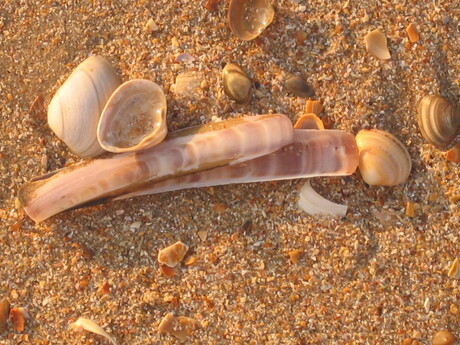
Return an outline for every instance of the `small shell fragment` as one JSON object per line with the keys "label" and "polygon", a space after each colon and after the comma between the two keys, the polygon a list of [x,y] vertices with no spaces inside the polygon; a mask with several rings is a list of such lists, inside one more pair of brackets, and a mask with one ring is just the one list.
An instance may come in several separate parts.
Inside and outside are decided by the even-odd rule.
{"label": "small shell fragment", "polygon": [[457,279],[460,279],[460,262],[458,258],[456,258],[453,262],[449,270],[448,275],[449,277]]}
{"label": "small shell fragment", "polygon": [[244,104],[248,102],[251,96],[252,81],[241,67],[235,63],[229,63],[223,68],[222,74],[224,90],[228,97],[234,100],[239,104]]}
{"label": "small shell fragment", "polygon": [[419,40],[420,37],[417,29],[413,23],[410,23],[407,27],[406,29],[409,39],[410,42],[413,43]]}
{"label": "small shell fragment", "polygon": [[166,265],[172,268],[174,267],[182,261],[189,248],[189,247],[179,240],[178,242],[161,250],[158,255],[158,262],[162,264]]}
{"label": "small shell fragment", "polygon": [[198,322],[191,318],[180,316],[175,318],[171,313],[167,313],[160,323],[158,327],[158,332],[161,334],[167,333],[177,338],[182,341],[186,340],[190,336],[191,336],[193,332],[198,326]]}
{"label": "small shell fragment", "polygon": [[298,205],[300,209],[313,216],[320,215],[328,215],[335,216],[337,215],[343,217],[346,215],[347,209],[347,205],[343,205],[332,202],[326,199],[316,192],[311,186],[308,179],[301,189],[299,197]]}
{"label": "small shell fragment", "polygon": [[298,264],[300,257],[302,253],[302,251],[298,249],[290,251],[289,250],[288,255],[290,260],[292,264]]}
{"label": "small shell fragment", "polygon": [[432,339],[432,345],[452,345],[456,342],[457,338],[457,337],[447,330],[442,330],[434,334],[434,335]]}
{"label": "small shell fragment", "polygon": [[100,335],[108,339],[113,345],[117,345],[117,344],[114,337],[105,332],[102,327],[100,327],[97,323],[92,320],[80,317],[76,322],[70,324],[70,327],[79,330],[83,330]]}
{"label": "small shell fragment", "polygon": [[7,326],[7,322],[10,314],[10,304],[8,300],[6,299],[5,299],[0,302],[0,333],[1,333],[6,330]]}
{"label": "small shell fragment", "polygon": [[150,18],[147,22],[144,27],[144,31],[148,33],[151,33],[158,30],[158,26],[157,25],[154,21],[153,18]]}
{"label": "small shell fragment", "polygon": [[311,129],[322,130],[324,129],[324,125],[320,118],[315,114],[313,113],[308,113],[310,114],[305,114],[303,115],[299,118],[294,126],[295,129]]}
{"label": "small shell fragment", "polygon": [[385,60],[391,58],[391,56],[387,46],[387,39],[385,35],[380,30],[376,29],[366,35],[364,38],[366,49],[370,54],[379,59]]}
{"label": "small shell fragment", "polygon": [[391,134],[380,130],[373,129],[371,130],[362,130],[357,134],[356,139],[359,151],[359,169],[363,179],[368,185],[392,186],[400,184],[406,181],[410,173],[412,165],[410,156],[404,144]]}
{"label": "small shell fragment", "polygon": [[174,88],[174,92],[179,95],[191,98],[198,99],[201,97],[202,92],[201,88],[201,84],[205,77],[199,72],[189,71],[191,72],[185,72],[177,75],[175,82]]}
{"label": "small shell fragment", "polygon": [[9,313],[9,317],[13,326],[14,330],[18,332],[23,332],[25,329],[26,319],[28,318],[28,314],[27,311],[23,308],[13,307],[15,308],[11,308]]}
{"label": "small shell fragment", "polygon": [[299,76],[291,76],[285,81],[284,86],[288,91],[296,96],[300,97],[307,98],[312,96],[314,92],[312,87],[306,83],[304,79],[303,79]]}
{"label": "small shell fragment", "polygon": [[411,218],[413,218],[415,215],[415,211],[414,204],[411,202],[407,202],[406,205],[405,215]]}
{"label": "small shell fragment", "polygon": [[308,99],[306,102],[305,107],[305,112],[306,114],[313,113],[317,115],[319,115],[323,109],[323,107],[320,101]]}
{"label": "small shell fragment", "polygon": [[460,163],[460,143],[458,143],[446,153],[446,159],[453,162]]}

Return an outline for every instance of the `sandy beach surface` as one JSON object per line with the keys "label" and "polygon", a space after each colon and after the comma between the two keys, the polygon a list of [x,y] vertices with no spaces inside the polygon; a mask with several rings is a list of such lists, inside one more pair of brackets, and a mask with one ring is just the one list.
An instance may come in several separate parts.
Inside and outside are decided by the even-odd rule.
{"label": "sandy beach surface", "polygon": [[[416,122],[418,101],[425,95],[438,93],[459,106],[460,82],[460,2],[443,0],[390,0],[382,1],[274,0],[275,20],[256,40],[245,42],[232,35],[227,19],[228,0],[217,1],[215,10],[206,7],[207,0],[55,0],[3,0],[0,9],[0,220],[0,298],[27,316],[24,331],[10,320],[3,326],[0,314],[0,344],[110,344],[104,337],[68,328],[81,316],[95,321],[120,344],[404,344],[430,344],[434,333],[446,329],[460,338],[460,282],[447,274],[459,251],[459,164],[447,161],[443,152],[424,141]],[[170,130],[211,122],[213,115],[225,119],[247,114],[282,113],[294,122],[304,111],[306,99],[288,93],[283,84],[291,74],[301,75],[313,88],[324,109],[320,116],[334,127],[355,134],[362,129],[376,128],[391,132],[407,146],[414,166],[406,183],[392,187],[372,187],[363,182],[359,172],[347,177],[313,178],[311,183],[315,190],[332,201],[349,205],[346,217],[311,217],[296,207],[302,180],[204,188],[142,197],[65,212],[37,224],[26,215],[17,198],[18,189],[34,177],[79,161],[48,127],[45,110],[55,92],[79,63],[92,54],[102,55],[114,65],[124,81],[136,78],[150,79],[163,87],[168,101],[167,121]],[[221,75],[223,65],[236,61],[248,74],[256,86],[250,103],[240,106],[225,95]],[[180,240],[191,247],[172,278],[165,275],[157,261],[158,251]],[[157,331],[159,323],[167,313],[194,319],[198,327],[183,341]],[[391,59],[380,61],[366,52],[363,36],[377,28],[387,36]],[[177,75],[192,70],[203,78],[191,96],[178,95],[173,89]],[[421,38],[412,44],[405,29],[413,22]],[[405,215],[407,204],[414,206],[414,216]]]}

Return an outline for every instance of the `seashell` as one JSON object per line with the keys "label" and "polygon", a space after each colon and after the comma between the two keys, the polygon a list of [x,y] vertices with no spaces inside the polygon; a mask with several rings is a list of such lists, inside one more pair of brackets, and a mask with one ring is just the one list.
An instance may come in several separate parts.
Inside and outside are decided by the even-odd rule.
{"label": "seashell", "polygon": [[447,330],[441,330],[434,334],[432,338],[431,344],[434,345],[452,345],[456,342],[457,338],[454,334]]}
{"label": "seashell", "polygon": [[117,88],[107,102],[100,119],[97,131],[97,137],[102,148],[111,152],[125,152],[141,150],[156,145],[164,139],[167,133],[166,118],[166,113],[167,107],[166,98],[161,87],[152,81],[140,79],[135,79],[122,84]]}
{"label": "seashell", "polygon": [[121,83],[121,80],[113,66],[104,58],[100,56],[91,56],[80,64],[73,72],[55,94],[50,103],[48,109],[48,124],[53,131],[69,148],[73,152],[79,156],[85,158],[98,155],[104,152],[97,139],[97,128],[101,113],[106,103],[110,96]]}
{"label": "seashell", "polygon": [[254,39],[259,36],[268,25],[273,21],[274,15],[274,10],[270,0],[231,0],[228,11],[228,17],[230,28],[235,35],[242,40],[248,41]]}
{"label": "seashell", "polygon": [[94,321],[90,319],[79,317],[76,322],[70,324],[70,327],[77,330],[84,330],[104,337],[108,340],[114,345],[118,345],[114,337],[109,334],[100,326]]}
{"label": "seashell", "polygon": [[90,160],[46,175],[31,182],[20,190],[20,200],[26,211],[34,220],[39,221],[70,208],[84,205],[90,202],[100,202],[108,198],[123,194],[134,187],[149,182],[228,164],[236,164],[271,153],[293,142],[294,131],[290,119],[283,114],[269,114],[230,119],[201,126],[183,129],[170,134],[167,139],[158,145],[142,151],[115,154],[108,158]]}
{"label": "seashell", "polygon": [[446,153],[446,159],[453,162],[460,163],[460,143],[458,143]]}
{"label": "seashell", "polygon": [[456,279],[460,279],[460,262],[459,258],[456,258],[453,262],[448,272],[448,276]]}
{"label": "seashell", "polygon": [[367,34],[364,38],[366,49],[370,54],[379,59],[385,60],[391,58],[391,56],[387,46],[387,39],[384,33],[377,29]]}
{"label": "seashell", "polygon": [[294,126],[295,129],[307,129],[324,130],[324,125],[320,118],[315,114],[313,113],[308,113],[310,114],[305,114],[300,117],[297,121]]}
{"label": "seashell", "polygon": [[347,205],[338,204],[331,201],[325,198],[315,191],[311,186],[309,180],[307,180],[301,189],[298,202],[298,207],[305,212],[310,215],[314,216],[321,215],[325,215],[338,216],[345,217],[348,207]]}
{"label": "seashell", "polygon": [[404,144],[391,134],[380,130],[373,129],[371,130],[362,130],[357,134],[356,139],[359,151],[359,167],[363,180],[370,185],[392,186],[400,184],[406,181],[411,171],[411,158]]}
{"label": "seashell", "polygon": [[287,90],[296,96],[300,97],[307,98],[312,96],[314,92],[312,87],[305,82],[300,76],[291,76],[286,80],[284,85]]}
{"label": "seashell", "polygon": [[158,258],[158,262],[173,268],[183,260],[189,248],[187,245],[180,241],[178,241],[172,245],[165,248],[159,251]]}
{"label": "seashell", "polygon": [[320,101],[308,99],[306,102],[305,107],[305,113],[310,114],[308,113],[313,113],[317,115],[319,115],[323,109],[323,107]]}
{"label": "seashell", "polygon": [[418,31],[416,27],[413,23],[411,23],[407,26],[406,31],[406,32],[411,43],[417,42],[420,38],[419,32]]}
{"label": "seashell", "polygon": [[199,324],[195,319],[190,318],[182,316],[174,317],[172,313],[167,313],[160,323],[158,327],[158,332],[161,334],[169,334],[177,338],[182,341],[185,341],[188,337],[192,335],[194,331],[198,328]]}
{"label": "seashell", "polygon": [[200,98],[201,90],[201,84],[205,77],[200,73],[191,71],[192,72],[185,72],[177,75],[174,87],[174,92],[179,95],[196,99]]}
{"label": "seashell", "polygon": [[244,104],[248,102],[250,98],[251,94],[252,83],[250,79],[240,66],[234,63],[228,63],[224,68],[222,74],[224,90],[228,97],[234,100],[239,104]]}
{"label": "seashell", "polygon": [[4,332],[5,331],[7,327],[7,323],[10,313],[10,304],[8,300],[6,299],[2,299],[4,300],[0,301],[0,334]]}
{"label": "seashell", "polygon": [[428,142],[439,148],[443,148],[446,146],[455,138],[460,127],[460,112],[458,108],[453,106],[451,103],[441,96],[437,95],[427,95],[421,99],[418,108],[418,115],[417,119],[421,133]]}

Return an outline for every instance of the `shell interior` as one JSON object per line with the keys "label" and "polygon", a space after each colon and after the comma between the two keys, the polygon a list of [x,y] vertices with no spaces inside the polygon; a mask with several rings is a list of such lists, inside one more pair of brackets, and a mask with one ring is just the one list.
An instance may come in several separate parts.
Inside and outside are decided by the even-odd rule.
{"label": "shell interior", "polygon": [[266,27],[273,21],[274,15],[274,9],[269,0],[232,0],[229,6],[228,14],[228,18],[231,30],[240,39],[248,41],[254,39],[261,34]]}

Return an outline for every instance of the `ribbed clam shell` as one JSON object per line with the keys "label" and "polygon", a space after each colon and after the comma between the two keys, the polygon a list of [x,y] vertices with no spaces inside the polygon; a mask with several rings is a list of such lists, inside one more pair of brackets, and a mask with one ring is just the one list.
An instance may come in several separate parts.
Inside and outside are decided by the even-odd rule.
{"label": "ribbed clam shell", "polygon": [[166,118],[166,113],[167,107],[166,98],[161,87],[152,81],[140,79],[135,79],[124,83],[116,89],[108,101],[102,113],[98,127],[97,135],[100,145],[106,150],[112,152],[125,152],[142,150],[160,143],[165,137],[167,133]]}
{"label": "ribbed clam shell", "polygon": [[228,17],[230,28],[235,35],[242,40],[248,41],[254,39],[261,34],[266,27],[273,21],[274,15],[274,10],[270,0],[231,0],[228,11]]}
{"label": "ribbed clam shell", "polygon": [[392,186],[400,184],[406,181],[411,171],[411,158],[406,148],[403,143],[390,133],[380,130],[373,129],[371,130],[362,130],[357,134],[356,139],[359,151],[359,169],[364,181],[370,185]]}
{"label": "ribbed clam shell", "polygon": [[48,124],[53,131],[69,148],[73,152],[83,158],[95,156],[104,152],[97,139],[97,128],[101,113],[107,101],[112,93],[120,84],[121,80],[113,66],[104,58],[100,56],[91,56],[80,64],[73,72],[55,94],[50,103],[48,109]]}
{"label": "ribbed clam shell", "polygon": [[441,96],[437,95],[427,95],[421,99],[418,108],[418,116],[417,118],[420,130],[424,138],[430,143],[439,148],[444,148],[451,143],[458,133],[460,126],[460,112],[459,108],[454,106],[447,100]]}
{"label": "ribbed clam shell", "polygon": [[224,68],[222,72],[224,90],[228,97],[234,100],[240,104],[244,104],[248,102],[251,96],[252,82],[248,76],[241,67],[234,63],[228,63]]}

